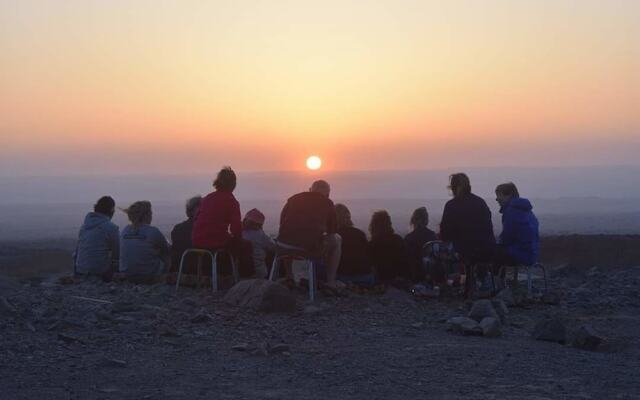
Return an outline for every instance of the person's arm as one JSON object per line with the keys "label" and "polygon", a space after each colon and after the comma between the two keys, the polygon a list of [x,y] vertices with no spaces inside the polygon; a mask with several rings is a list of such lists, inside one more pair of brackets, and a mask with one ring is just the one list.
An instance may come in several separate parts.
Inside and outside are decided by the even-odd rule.
{"label": "person's arm", "polygon": [[111,250],[111,264],[115,267],[114,270],[117,271],[118,269],[117,267],[119,262],[120,250],[120,239],[119,228],[114,225],[113,229],[110,230],[109,239],[109,243]]}
{"label": "person's arm", "polygon": [[448,202],[445,206],[442,217],[440,225],[440,229],[439,236],[440,240],[445,241],[451,241],[453,236],[452,217],[449,204]]}
{"label": "person's arm", "polygon": [[239,203],[234,199],[231,209],[231,213],[230,228],[232,236],[236,238],[242,238],[242,232],[241,213]]}
{"label": "person's arm", "polygon": [[261,244],[265,250],[270,251],[272,252],[276,250],[276,244],[274,240],[263,231],[261,231],[261,236],[260,240]]}
{"label": "person's arm", "polygon": [[332,234],[337,233],[337,216],[335,208],[335,206],[333,202],[329,201],[329,207],[327,219],[327,234]]}

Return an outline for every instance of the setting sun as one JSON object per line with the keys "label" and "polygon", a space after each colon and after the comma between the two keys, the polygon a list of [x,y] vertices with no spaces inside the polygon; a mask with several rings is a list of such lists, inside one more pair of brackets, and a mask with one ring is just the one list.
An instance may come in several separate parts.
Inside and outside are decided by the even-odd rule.
{"label": "setting sun", "polygon": [[318,170],[322,165],[322,160],[317,156],[310,156],[306,161],[306,165],[308,169],[313,170]]}

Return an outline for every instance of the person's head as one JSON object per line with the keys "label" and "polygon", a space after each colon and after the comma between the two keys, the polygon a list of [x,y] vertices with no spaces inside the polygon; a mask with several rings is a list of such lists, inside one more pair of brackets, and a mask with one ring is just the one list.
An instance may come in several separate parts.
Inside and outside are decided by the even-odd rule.
{"label": "person's head", "polygon": [[468,177],[465,173],[456,173],[450,175],[449,180],[450,182],[448,187],[451,191],[454,197],[459,197],[471,193],[471,186],[470,181]]}
{"label": "person's head", "polygon": [[374,212],[371,218],[369,229],[372,238],[374,238],[386,234],[390,233],[394,233],[390,216],[386,210],[379,210]]}
{"label": "person's head", "polygon": [[94,212],[102,214],[107,216],[110,218],[114,216],[115,210],[115,202],[113,198],[109,196],[103,196],[98,200],[94,206]]}
{"label": "person's head", "polygon": [[152,214],[151,203],[148,201],[137,201],[132,204],[127,208],[123,210],[127,215],[129,220],[134,227],[137,227],[143,224],[150,224],[152,220]]}
{"label": "person's head", "polygon": [[423,227],[427,227],[429,222],[429,215],[426,207],[421,207],[414,210],[414,211],[411,217],[410,223],[413,229],[415,229]]}
{"label": "person's head", "polygon": [[265,217],[263,213],[258,210],[255,208],[247,212],[243,220],[243,228],[247,230],[258,230],[262,229],[265,221]]}
{"label": "person's head", "polygon": [[327,181],[322,180],[318,180],[314,182],[309,190],[311,192],[319,193],[323,195],[328,198],[330,195],[330,186]]}
{"label": "person's head", "polygon": [[195,217],[196,213],[201,202],[202,198],[199,194],[187,200],[185,207],[186,209],[186,214],[188,218],[191,218]]}
{"label": "person's head", "polygon": [[339,203],[335,205],[335,209],[337,218],[337,222],[338,228],[352,227],[353,223],[351,219],[351,214],[349,210],[346,205]]}
{"label": "person's head", "polygon": [[237,180],[235,172],[228,166],[224,166],[218,173],[216,178],[213,183],[213,185],[217,191],[224,191],[233,192],[236,187]]}
{"label": "person's head", "polygon": [[515,184],[511,182],[507,182],[509,183],[504,183],[497,186],[495,190],[496,196],[496,200],[501,207],[506,205],[512,198],[518,198],[519,194],[518,190]]}

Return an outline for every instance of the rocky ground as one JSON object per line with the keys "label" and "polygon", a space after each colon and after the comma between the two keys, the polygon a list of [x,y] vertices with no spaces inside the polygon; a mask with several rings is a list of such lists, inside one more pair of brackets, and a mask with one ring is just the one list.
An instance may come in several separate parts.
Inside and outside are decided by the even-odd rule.
{"label": "rocky ground", "polygon": [[[302,292],[296,294],[297,304],[293,312],[267,313],[228,305],[221,294],[185,288],[176,293],[168,285],[143,286],[87,281],[66,285],[50,281],[0,279],[0,399],[153,399],[298,398],[317,399],[340,398],[358,399],[419,398],[450,399],[640,399],[640,267],[603,270],[565,267],[552,270],[552,294],[540,301],[526,301],[517,292],[497,338],[463,334],[471,331],[452,330],[451,317],[465,317],[473,304],[459,299],[419,299],[394,288],[383,294],[350,294],[345,297],[322,297],[311,305]],[[541,321],[554,321],[556,332],[565,329],[565,344],[534,339],[533,332],[540,338]],[[581,328],[604,340],[589,351],[574,346]]]}

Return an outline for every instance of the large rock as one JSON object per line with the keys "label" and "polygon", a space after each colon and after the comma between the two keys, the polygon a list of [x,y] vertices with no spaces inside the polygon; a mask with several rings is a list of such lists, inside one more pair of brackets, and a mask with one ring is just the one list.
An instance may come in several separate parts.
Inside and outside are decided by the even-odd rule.
{"label": "large rock", "polygon": [[592,351],[596,351],[600,345],[603,341],[603,338],[598,335],[591,325],[583,325],[577,332],[573,342],[573,346],[579,348],[586,350]]}
{"label": "large rock", "polygon": [[290,312],[296,310],[296,301],[295,296],[289,289],[282,285],[265,279],[252,279],[241,281],[232,287],[224,297],[224,301],[228,304],[236,306],[252,308],[258,311],[267,312]]}
{"label": "large rock", "polygon": [[509,307],[513,307],[515,304],[515,300],[513,294],[513,292],[511,288],[506,288],[502,290],[495,296],[496,301],[497,300],[501,300]]}
{"label": "large rock", "polygon": [[482,329],[476,321],[470,318],[464,317],[453,317],[447,320],[448,330],[453,332],[465,335],[469,335],[478,336],[482,335]]}
{"label": "large rock", "polygon": [[495,310],[499,317],[501,325],[506,325],[507,321],[507,317],[509,313],[508,307],[506,305],[503,300],[499,300],[493,299],[492,304]]}
{"label": "large rock", "polygon": [[567,336],[566,328],[562,320],[558,318],[547,318],[540,321],[536,324],[532,333],[532,337],[537,340],[555,342],[563,344],[566,342],[566,334]]}
{"label": "large rock", "polygon": [[470,319],[471,318],[478,322],[482,321],[486,317],[494,318],[499,321],[499,317],[490,300],[484,299],[483,300],[479,300],[474,303],[468,315]]}
{"label": "large rock", "polygon": [[478,324],[482,330],[483,336],[490,337],[499,337],[502,333],[500,326],[500,321],[494,318],[490,317],[486,317]]}

